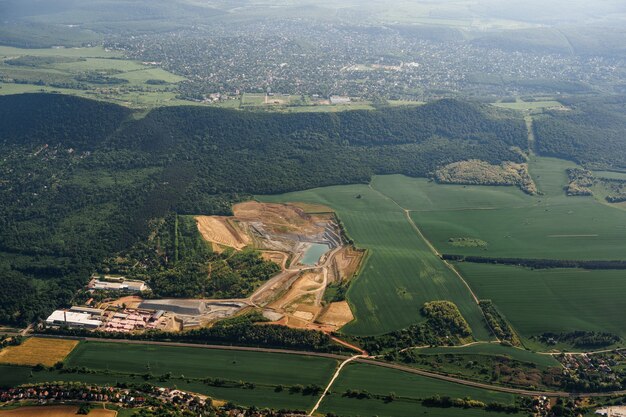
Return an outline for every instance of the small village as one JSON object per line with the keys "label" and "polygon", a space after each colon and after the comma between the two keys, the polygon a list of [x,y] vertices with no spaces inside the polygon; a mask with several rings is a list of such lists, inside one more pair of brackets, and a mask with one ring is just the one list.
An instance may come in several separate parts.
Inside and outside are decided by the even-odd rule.
{"label": "small village", "polygon": [[128,388],[106,387],[76,383],[46,384],[25,386],[0,390],[0,406],[18,405],[36,407],[69,404],[82,404],[81,410],[86,411],[91,407],[97,406],[106,409],[112,405],[116,408],[146,408],[152,410],[165,409],[170,412],[183,411],[190,415],[199,417],[212,415],[223,417],[267,417],[271,416],[298,417],[303,415],[298,413],[269,411],[252,408],[247,410],[221,401],[214,401],[209,397],[171,388],[155,387],[143,385],[139,388]]}

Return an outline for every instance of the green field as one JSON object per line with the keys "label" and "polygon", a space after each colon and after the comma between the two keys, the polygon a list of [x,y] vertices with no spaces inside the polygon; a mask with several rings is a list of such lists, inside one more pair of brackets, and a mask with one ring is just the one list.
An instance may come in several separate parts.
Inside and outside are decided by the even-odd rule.
{"label": "green field", "polygon": [[626,338],[626,326],[623,319],[626,303],[624,296],[626,289],[625,271],[615,270],[601,270],[561,269],[533,270],[525,268],[510,266],[464,263],[458,263],[457,267],[480,298],[491,299],[521,335],[527,337],[545,332],[567,332],[575,330],[602,331],[611,332]]}
{"label": "green field", "polygon": [[475,337],[480,340],[488,340],[490,336],[479,309],[460,279],[445,266],[432,252],[411,226],[401,208],[379,192],[365,185],[353,185],[321,188],[313,190],[259,198],[266,201],[304,202],[325,204],[335,209],[350,235],[359,247],[369,249],[370,255],[360,274],[346,293],[356,319],[341,330],[351,335],[376,335],[403,328],[422,320],[419,310],[425,302],[436,300],[449,300],[455,303],[472,328]]}
{"label": "green field", "polygon": [[[131,107],[151,107],[169,105],[191,104],[193,102],[176,99],[175,84],[185,79],[160,68],[123,58],[120,52],[106,50],[100,47],[82,48],[23,49],[8,47],[0,47],[0,95],[36,92],[57,92],[113,102]],[[27,60],[18,64],[10,64],[14,59]],[[99,82],[96,77],[104,77]],[[121,84],[116,82],[123,79]]]}
{"label": "green field", "polygon": [[[156,385],[176,387],[245,405],[254,405],[262,407],[308,409],[314,404],[316,396],[288,392],[288,386],[315,384],[324,387],[327,383],[339,362],[331,359],[294,355],[206,349],[202,348],[173,347],[99,342],[82,342],[65,361],[65,368],[84,367],[90,369],[91,373],[63,373],[56,371],[43,371],[31,373],[31,369],[26,367],[0,367],[0,386],[12,386],[29,382],[78,381],[105,385],[120,382],[149,382]],[[241,381],[255,384],[254,389],[239,387],[216,387],[203,383],[204,378],[218,378],[233,382]],[[276,385],[283,385],[287,388],[281,392],[274,392]],[[158,379],[169,372],[171,377],[164,380]],[[146,379],[145,374],[150,374],[152,378]]]}
{"label": "green field", "polygon": [[[626,214],[623,210],[601,203],[592,197],[567,197],[562,189],[567,183],[565,169],[576,165],[570,162],[549,158],[535,158],[530,166],[531,173],[543,195],[530,196],[513,187],[441,185],[422,179],[416,179],[400,176],[378,176],[373,179],[372,186],[382,190],[402,206],[412,211],[411,216],[434,246],[442,253],[495,257],[605,260],[626,259]],[[454,245],[450,238],[473,238],[487,242],[487,247]]]}
{"label": "green field", "polygon": [[[90,371],[78,373],[48,370],[32,371],[30,367],[0,366],[0,386],[14,386],[27,383],[62,381],[74,381],[104,385],[120,383],[139,383],[148,382],[155,385],[173,387],[203,394],[244,405],[309,410],[319,396],[289,392],[289,387],[298,384],[305,386],[309,384],[326,385],[338,363],[331,359],[269,353],[232,351],[198,348],[159,346],[98,342],[82,342],[65,361],[65,369],[84,367]],[[467,396],[486,402],[496,401],[511,404],[515,398],[511,395],[481,390],[370,365],[354,364],[344,369],[332,389],[333,394],[323,402],[321,411],[349,416],[356,415],[402,416],[411,415],[411,411],[418,410],[432,416],[445,416],[444,409],[426,408],[421,405],[420,400],[437,394],[462,398]],[[394,391],[398,397],[393,403],[386,403],[379,398],[356,400],[340,396],[347,389],[366,390],[373,394],[383,396]],[[220,378],[233,382],[239,381],[255,383],[253,388],[210,386],[202,381],[206,378]],[[482,410],[459,410],[462,416],[473,417],[487,415]],[[281,383],[286,388],[279,392],[274,388]],[[172,375],[167,379],[158,379],[169,371]],[[146,379],[146,374],[152,374],[152,378]]]}
{"label": "green field", "polygon": [[559,366],[559,362],[552,356],[539,354],[531,351],[518,348],[504,346],[496,343],[491,343],[487,344],[477,344],[461,347],[445,347],[423,348],[414,349],[414,352],[425,355],[439,355],[444,354],[467,355],[479,355],[488,357],[497,356],[504,356],[518,361],[532,363],[540,367],[546,368],[555,366]]}
{"label": "green field", "polygon": [[157,376],[171,371],[177,375],[194,378],[216,377],[232,380],[240,380],[262,384],[283,384],[288,385],[301,384],[324,383],[337,365],[336,361],[329,359],[303,356],[196,348],[87,342],[82,342],[71,354],[66,362],[68,367],[81,366],[103,370],[108,369],[124,371],[130,373],[141,373],[150,372]]}
{"label": "green field", "polygon": [[[469,397],[485,402],[513,403],[515,399],[512,395],[481,390],[392,370],[363,364],[350,364],[343,371],[332,387],[332,394],[324,399],[319,411],[323,413],[331,412],[343,416],[382,416],[396,417],[424,415],[442,417],[451,416],[470,417],[491,415],[499,417],[499,413],[487,412],[481,409],[477,410],[429,408],[423,406],[418,400],[437,395],[459,398]],[[348,389],[365,390],[372,394],[379,396],[385,396],[392,392],[398,397],[395,401],[387,403],[381,398],[361,399],[348,398],[341,395]]]}

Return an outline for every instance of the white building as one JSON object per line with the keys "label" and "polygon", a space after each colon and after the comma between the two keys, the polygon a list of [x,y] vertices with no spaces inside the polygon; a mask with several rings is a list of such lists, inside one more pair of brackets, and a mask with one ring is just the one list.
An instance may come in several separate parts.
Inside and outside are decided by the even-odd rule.
{"label": "white building", "polygon": [[333,104],[347,104],[351,102],[351,98],[346,96],[330,96],[330,103]]}
{"label": "white building", "polygon": [[148,290],[150,288],[143,281],[137,280],[129,280],[123,278],[113,281],[104,281],[97,279],[94,280],[91,285],[91,288],[95,289],[104,290],[127,291],[135,292],[139,292]]}
{"label": "white building", "polygon": [[94,329],[101,326],[103,322],[100,320],[94,319],[92,314],[80,312],[60,310],[55,310],[46,320],[46,324],[54,326],[64,326]]}

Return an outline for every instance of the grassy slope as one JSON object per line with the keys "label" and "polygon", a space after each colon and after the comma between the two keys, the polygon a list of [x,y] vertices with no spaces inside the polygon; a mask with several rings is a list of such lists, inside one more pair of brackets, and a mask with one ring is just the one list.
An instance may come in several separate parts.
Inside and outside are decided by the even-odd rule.
{"label": "grassy slope", "polygon": [[405,327],[422,319],[419,310],[425,302],[435,300],[450,300],[455,302],[471,326],[477,339],[488,339],[489,335],[480,312],[467,290],[458,278],[441,263],[411,227],[400,208],[390,200],[378,192],[364,185],[330,187],[263,198],[268,201],[282,201],[318,203],[334,208],[358,246],[369,250],[370,254],[361,274],[348,291],[347,297],[353,308],[356,320],[343,328],[346,333],[360,335],[380,334]]}
{"label": "grassy slope", "polygon": [[[396,371],[362,364],[350,364],[342,373],[333,386],[333,394],[325,399],[321,405],[320,412],[325,413],[332,412],[344,416],[381,416],[397,417],[422,415],[433,416],[451,416],[468,417],[493,415],[497,416],[500,414],[476,410],[425,408],[415,399],[422,399],[437,395],[461,398],[466,396],[486,402],[492,402],[513,403],[513,395],[479,390]],[[399,398],[391,403],[386,403],[381,399],[352,399],[341,396],[347,389],[366,390],[373,394],[386,395],[393,391]]]}

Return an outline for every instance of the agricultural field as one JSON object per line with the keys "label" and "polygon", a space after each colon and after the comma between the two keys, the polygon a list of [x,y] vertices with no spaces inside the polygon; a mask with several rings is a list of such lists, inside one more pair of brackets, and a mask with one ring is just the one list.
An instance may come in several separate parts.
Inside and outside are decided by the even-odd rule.
{"label": "agricultural field", "polygon": [[300,202],[322,204],[333,208],[357,247],[369,250],[369,256],[359,275],[347,292],[347,298],[356,319],[342,328],[343,332],[353,335],[376,335],[400,329],[424,320],[419,311],[425,302],[436,300],[451,300],[456,304],[471,327],[475,338],[487,341],[490,337],[479,309],[462,281],[437,258],[412,227],[402,209],[381,193],[365,185],[352,185],[321,188],[275,196],[257,197],[263,201],[286,202]]}
{"label": "agricultural field", "polygon": [[[567,197],[563,189],[567,183],[566,168],[576,166],[572,163],[552,158],[534,158],[530,165],[530,171],[542,195],[529,196],[514,187],[472,186],[436,184],[425,179],[416,179],[400,176],[378,176],[373,179],[372,186],[381,190],[401,206],[412,211],[410,216],[440,253],[492,257],[605,260],[617,260],[626,258],[626,213],[614,207],[599,202],[592,197]],[[454,243],[461,238],[475,239],[486,243],[482,245],[459,245]]]}
{"label": "agricultural field", "polygon": [[15,346],[10,346],[0,350],[0,364],[26,365],[33,366],[38,364],[42,364],[48,366],[52,366],[58,362],[63,361],[70,352],[78,345],[78,341],[41,338],[34,337],[26,340],[22,344]]}
{"label": "agricultural field", "polygon": [[[0,366],[0,386],[14,386],[19,384],[55,381],[72,381],[96,384],[130,383],[149,382],[159,386],[175,387],[243,405],[295,409],[309,411],[319,396],[289,391],[293,385],[317,384],[325,387],[338,363],[334,360],[319,358],[264,353],[223,351],[198,348],[172,347],[83,342],[77,352],[66,363],[66,369],[73,366],[86,366],[89,373],[70,373],[50,370],[32,371],[30,367]],[[414,416],[416,411],[431,416],[447,416],[446,409],[423,407],[421,400],[436,395],[463,398],[468,397],[485,402],[515,403],[515,396],[473,388],[365,364],[352,364],[345,368],[332,388],[332,393],[322,401],[320,412],[344,415]],[[370,392],[372,398],[359,400],[341,395],[348,389]],[[459,416],[475,417],[488,415],[498,417],[500,413],[457,409]],[[220,387],[205,383],[206,378],[223,378],[224,385]],[[159,366],[159,371],[173,373],[168,377],[160,379],[153,365]],[[381,398],[393,391],[397,397],[393,402],[386,402]],[[232,385],[247,382],[247,387]],[[276,388],[279,384],[285,387],[281,390]],[[148,374],[156,376],[146,380]]]}
{"label": "agricultural field", "polygon": [[559,376],[562,372],[562,366],[553,356],[540,354],[518,348],[509,347],[498,344],[477,344],[461,347],[441,347],[412,349],[401,354],[400,362],[418,368],[434,372],[443,373],[481,382],[528,388],[554,389],[560,387],[554,384],[550,378],[553,374]]}
{"label": "agricultural field", "polygon": [[[65,368],[87,367],[90,373],[68,373],[50,370],[32,371],[30,367],[0,366],[0,386],[13,386],[26,383],[58,381],[76,381],[105,385],[119,382],[140,383],[147,381],[156,385],[172,387],[208,395],[214,398],[235,402],[239,404],[278,408],[307,409],[313,406],[316,396],[288,392],[290,387],[296,385],[314,385],[325,386],[339,362],[331,359],[294,355],[195,348],[96,342],[82,342],[65,361]],[[222,383],[206,384],[206,378],[224,381]],[[279,384],[286,388],[279,392],[275,391]]]}
{"label": "agricultural field", "polygon": [[626,327],[622,316],[626,310],[624,271],[614,270],[553,269],[543,270],[534,270],[512,266],[465,263],[457,263],[457,267],[474,290],[480,299],[491,299],[497,307],[520,335],[525,338],[547,332],[559,333],[580,330],[610,332],[626,338]]}
{"label": "agricultural field", "polygon": [[537,366],[546,368],[555,366],[559,366],[559,362],[550,355],[539,354],[528,350],[505,346],[498,343],[482,343],[459,347],[443,347],[421,348],[411,350],[417,354],[430,355],[443,355],[447,354],[477,356],[483,356],[487,358],[495,356],[500,356],[523,362],[533,363]]}
{"label": "agricultural field", "polygon": [[[531,196],[512,186],[479,186],[445,185],[421,178],[411,178],[399,175],[375,176],[369,186],[361,185],[330,187],[260,198],[269,201],[297,201],[327,205],[334,209],[357,246],[368,250],[368,258],[360,274],[346,293],[356,319],[341,329],[349,335],[375,335],[405,327],[420,320],[418,308],[426,301],[443,299],[455,302],[472,328],[476,339],[489,341],[489,335],[466,287],[440,260],[427,245],[429,240],[439,253],[493,257],[577,260],[626,260],[626,213],[617,207],[602,203],[592,197],[567,197],[564,191],[567,180],[566,169],[577,165],[564,160],[533,156],[528,167],[541,195]],[[566,269],[538,270],[479,264],[460,263],[455,265],[479,299],[491,299],[529,346],[529,336],[550,332],[567,332],[575,330],[604,331],[626,336],[620,317],[626,306],[621,296],[625,289],[620,271],[590,271]],[[406,219],[408,214],[428,241],[422,240]]]}
{"label": "agricultural field", "polygon": [[[469,397],[486,403],[497,402],[508,404],[514,404],[514,396],[507,394],[476,389],[442,381],[435,380],[419,376],[364,364],[350,364],[343,371],[332,387],[332,394],[324,399],[319,410],[322,414],[331,412],[343,416],[367,416],[376,415],[382,417],[398,417],[422,415],[437,417],[443,417],[452,415],[461,417],[496,416],[501,414],[477,409],[459,409],[431,408],[423,406],[420,400],[437,395],[459,398]],[[371,394],[372,398],[357,399],[344,396],[346,390],[366,391]],[[390,402],[386,401],[382,398],[394,392],[397,398]]]}
{"label": "agricultural field", "polygon": [[163,105],[192,104],[192,102],[176,99],[176,84],[185,79],[152,65],[124,59],[119,52],[107,50],[100,47],[74,48],[23,49],[1,46],[0,51],[0,95],[39,92],[53,92],[74,95],[113,102],[131,107],[152,107]]}
{"label": "agricultural field", "polygon": [[123,371],[129,373],[144,373],[148,371],[156,375],[172,372],[177,375],[182,374],[186,377],[195,378],[217,377],[236,381],[240,380],[262,384],[281,384],[285,385],[323,383],[338,363],[333,360],[321,358],[288,355],[181,347],[155,346],[136,344],[123,344],[91,342],[82,342],[65,362],[67,367],[84,366],[93,369]]}

